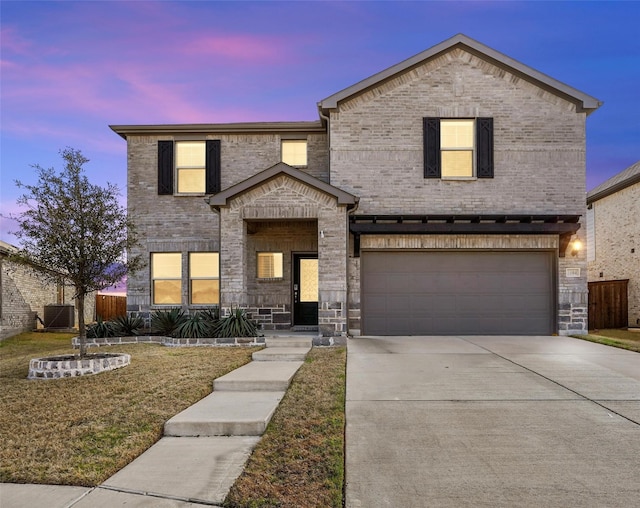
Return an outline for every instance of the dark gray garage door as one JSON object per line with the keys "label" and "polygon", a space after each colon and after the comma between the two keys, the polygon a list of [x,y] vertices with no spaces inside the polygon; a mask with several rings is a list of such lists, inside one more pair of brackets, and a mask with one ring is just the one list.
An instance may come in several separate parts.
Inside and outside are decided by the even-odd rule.
{"label": "dark gray garage door", "polygon": [[545,335],[554,333],[554,276],[552,252],[380,252],[370,251],[361,253],[362,333],[368,335],[467,335],[490,334]]}

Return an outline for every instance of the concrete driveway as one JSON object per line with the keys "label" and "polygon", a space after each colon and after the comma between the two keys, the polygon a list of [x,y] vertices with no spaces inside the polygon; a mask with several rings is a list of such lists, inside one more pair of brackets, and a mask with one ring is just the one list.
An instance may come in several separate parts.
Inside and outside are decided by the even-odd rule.
{"label": "concrete driveway", "polygon": [[346,507],[351,508],[404,507],[640,507],[640,354],[565,337],[466,336],[462,337],[360,337],[348,340],[346,427]]}

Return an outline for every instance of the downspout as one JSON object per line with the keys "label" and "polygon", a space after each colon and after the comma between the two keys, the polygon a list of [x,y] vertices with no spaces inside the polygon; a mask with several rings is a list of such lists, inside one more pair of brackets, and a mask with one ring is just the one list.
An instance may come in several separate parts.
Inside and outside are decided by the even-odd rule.
{"label": "downspout", "polygon": [[[322,108],[321,103],[318,103],[318,112],[321,119],[326,125],[329,151],[329,183],[331,183],[331,158],[330,160],[331,144],[330,117],[324,114]],[[347,240],[350,236],[349,226],[350,222],[350,216],[354,214],[358,210],[359,204],[359,199],[356,195],[355,204],[347,208],[347,224],[345,225],[347,229]],[[348,326],[349,320],[349,298],[350,290],[349,277],[347,277],[346,284],[346,289],[347,305],[346,314],[347,328],[346,332],[348,337],[350,331]],[[347,272],[349,268],[349,246],[347,243],[347,250],[345,251]],[[355,255],[356,244],[359,251],[359,235],[357,239],[354,234],[354,257]]]}
{"label": "downspout", "polygon": [[[330,151],[331,144],[330,123],[330,117],[324,114],[322,108],[321,103],[317,103],[318,112],[321,119],[326,126],[328,146]],[[331,183],[331,164],[329,159],[329,183]],[[329,155],[330,158],[330,152]]]}

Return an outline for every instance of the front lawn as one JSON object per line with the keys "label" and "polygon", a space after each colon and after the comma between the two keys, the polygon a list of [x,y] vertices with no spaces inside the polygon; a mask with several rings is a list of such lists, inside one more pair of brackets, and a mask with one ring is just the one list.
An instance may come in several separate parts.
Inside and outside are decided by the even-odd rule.
{"label": "front lawn", "polygon": [[26,380],[30,358],[78,352],[70,348],[72,334],[26,333],[0,342],[0,431],[3,437],[0,452],[0,482],[58,484],[93,486],[100,484],[151,446],[161,437],[164,422],[211,392],[213,379],[233,370],[250,361],[254,348],[172,348],[149,344],[143,344],[102,347],[98,351],[131,353],[131,364],[124,368],[95,375],[53,380]]}
{"label": "front lawn", "polygon": [[603,330],[590,330],[588,335],[576,335],[575,337],[590,341],[621,348],[637,352],[640,352],[640,331],[631,331],[623,329],[607,329]]}
{"label": "front lawn", "polygon": [[[132,354],[130,366],[96,375],[52,380],[26,380],[30,358],[77,352],[70,348],[71,334],[26,333],[0,342],[0,430],[3,444],[0,450],[0,482],[58,484],[93,486],[100,484],[161,438],[163,422],[211,392],[212,380],[248,362],[256,348],[172,348],[151,344],[143,344],[102,347],[98,350]],[[298,372],[241,476],[236,481],[225,503],[230,508],[297,507],[342,508],[344,472],[344,424],[346,348],[314,348]]]}

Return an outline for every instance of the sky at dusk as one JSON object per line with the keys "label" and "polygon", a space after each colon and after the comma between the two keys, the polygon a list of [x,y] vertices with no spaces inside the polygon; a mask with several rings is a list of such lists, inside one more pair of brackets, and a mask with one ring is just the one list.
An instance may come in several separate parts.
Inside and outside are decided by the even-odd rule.
{"label": "sky at dusk", "polygon": [[[85,167],[92,183],[115,183],[126,193],[126,142],[110,129],[109,124],[205,123],[318,120],[317,102],[373,74],[410,57],[460,32],[533,68],[603,101],[604,105],[587,119],[587,189],[591,189],[640,159],[640,2],[512,2],[504,1],[424,2],[323,2],[119,1],[0,1],[1,50],[0,127],[0,214],[17,212],[15,178],[32,185],[36,180],[32,164],[63,169],[59,151],[68,146],[81,150],[90,161]],[[0,239],[15,244],[12,221],[1,217]]]}

